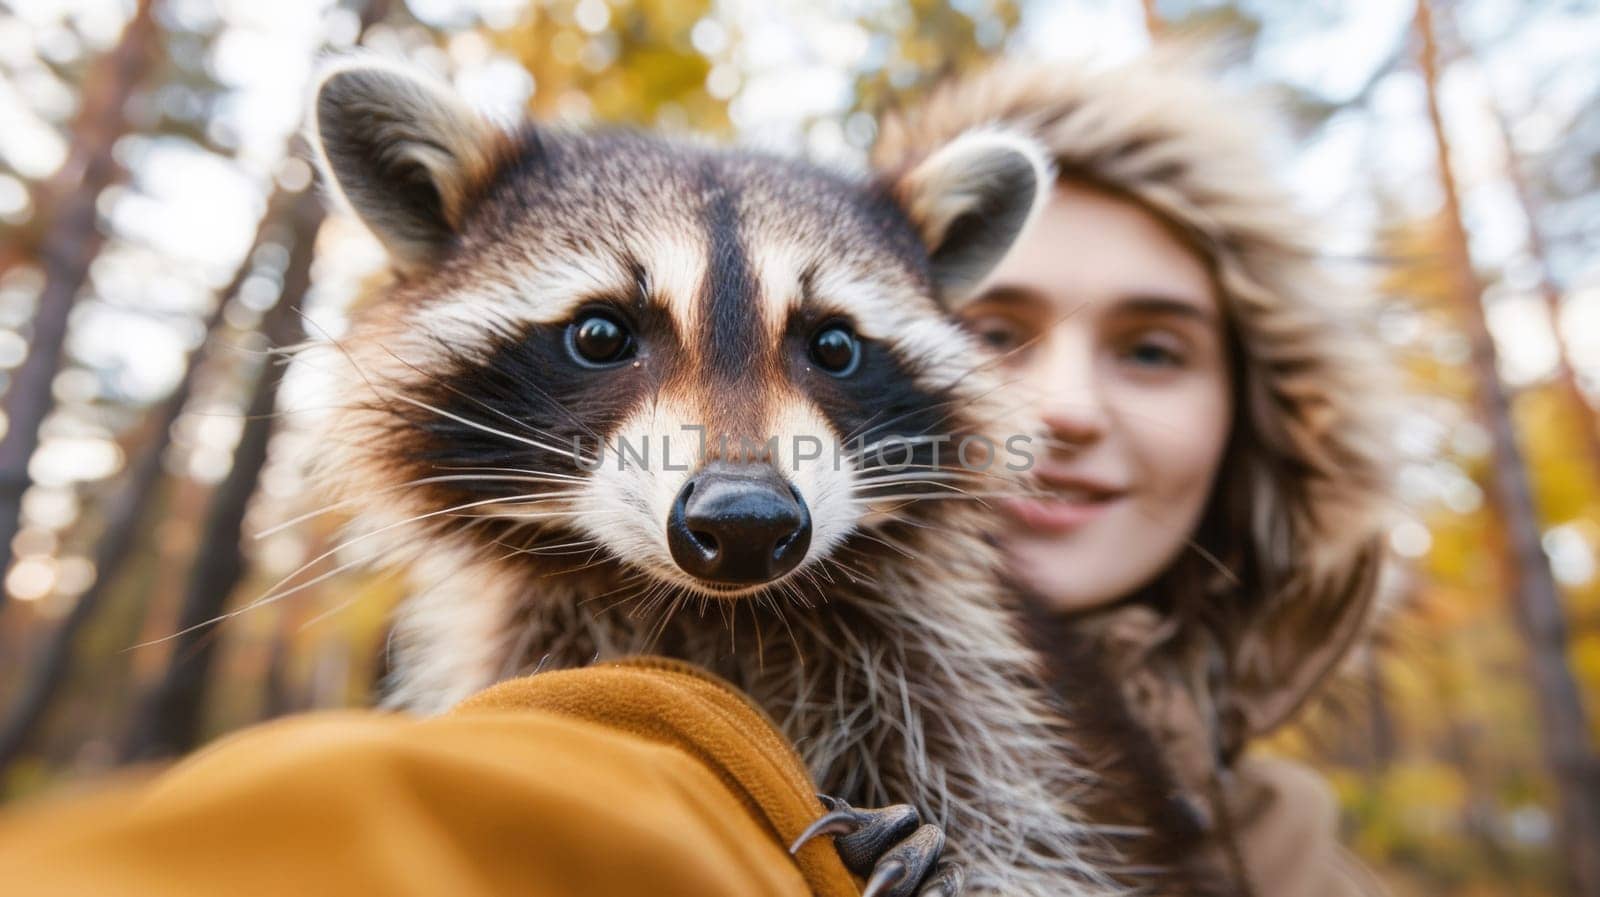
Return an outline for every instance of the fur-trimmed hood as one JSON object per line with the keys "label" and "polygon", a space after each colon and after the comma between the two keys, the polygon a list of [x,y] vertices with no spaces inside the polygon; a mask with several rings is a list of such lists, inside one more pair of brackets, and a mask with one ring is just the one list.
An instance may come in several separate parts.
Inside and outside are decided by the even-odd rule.
{"label": "fur-trimmed hood", "polygon": [[1133,199],[1171,223],[1210,264],[1234,342],[1240,381],[1235,432],[1198,542],[1229,570],[1226,577],[1188,557],[1157,584],[1168,591],[1209,581],[1189,621],[1168,619],[1158,628],[1169,673],[1186,679],[1229,756],[1249,737],[1272,729],[1292,714],[1368,627],[1381,555],[1380,527],[1387,486],[1375,403],[1373,342],[1357,326],[1368,310],[1363,293],[1332,278],[1315,230],[1281,185],[1263,150],[1272,134],[1260,107],[1220,90],[1190,51],[1168,49],[1124,65],[1097,69],[1081,65],[1005,63],[941,87],[916,107],[885,118],[872,159],[879,170],[898,171],[955,134],[975,127],[998,126],[1032,135],[1048,150],[1063,179],[1081,181]]}

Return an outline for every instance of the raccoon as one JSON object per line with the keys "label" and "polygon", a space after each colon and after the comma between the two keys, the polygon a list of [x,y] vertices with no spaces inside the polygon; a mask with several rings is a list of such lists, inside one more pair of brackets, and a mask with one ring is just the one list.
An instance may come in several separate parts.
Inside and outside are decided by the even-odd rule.
{"label": "raccoon", "polygon": [[[823,791],[857,807],[906,802],[950,835],[942,875],[925,893],[953,893],[964,870],[967,892],[1019,895],[1118,894],[1097,858],[1103,838],[1073,810],[1092,778],[1066,750],[1071,732],[1037,682],[1037,668],[1004,597],[982,497],[1014,486],[1029,457],[1024,426],[989,355],[945,313],[1005,254],[1052,182],[1043,154],[1023,138],[992,131],[965,133],[910,171],[870,180],[789,158],[624,132],[494,125],[421,73],[364,58],[331,66],[314,92],[311,138],[324,179],[387,248],[396,277],[358,313],[346,337],[311,349],[345,373],[315,473],[328,492],[358,508],[360,538],[413,565],[422,586],[401,608],[392,639],[391,704],[434,712],[503,677],[647,652],[702,664],[748,692],[796,743]],[[879,867],[888,894],[917,892]]]}

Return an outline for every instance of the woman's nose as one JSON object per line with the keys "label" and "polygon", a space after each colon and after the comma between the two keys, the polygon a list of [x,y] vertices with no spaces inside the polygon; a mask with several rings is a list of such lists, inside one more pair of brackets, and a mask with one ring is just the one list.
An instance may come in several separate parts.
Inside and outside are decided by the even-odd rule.
{"label": "woman's nose", "polygon": [[1043,380],[1044,396],[1041,418],[1051,437],[1060,443],[1057,448],[1071,450],[1084,448],[1103,437],[1107,424],[1107,415],[1101,385],[1097,382],[1092,347],[1059,340],[1048,354]]}

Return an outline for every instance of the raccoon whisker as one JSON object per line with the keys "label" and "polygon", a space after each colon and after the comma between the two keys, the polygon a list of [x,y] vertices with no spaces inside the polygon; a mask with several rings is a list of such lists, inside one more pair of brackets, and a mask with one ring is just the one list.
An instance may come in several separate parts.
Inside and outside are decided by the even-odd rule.
{"label": "raccoon whisker", "polygon": [[881,537],[879,541],[896,548],[909,556],[916,556],[917,553],[913,547],[898,539],[894,539],[887,534],[881,532],[877,535]]}
{"label": "raccoon whisker", "polygon": [[864,479],[869,479],[875,482],[891,481],[897,477],[911,477],[924,476],[932,478],[963,479],[981,475],[985,472],[956,467],[934,467],[923,465],[910,465],[893,469],[885,465],[874,465],[858,469],[858,474]]}
{"label": "raccoon whisker", "polygon": [[648,653],[654,650],[656,644],[663,634],[667,625],[683,604],[689,593],[675,586],[669,585],[668,591],[664,592],[662,597],[652,603],[652,608],[659,603],[666,602],[658,622],[652,626],[647,636],[645,644],[645,652]]}
{"label": "raccoon whisker", "polygon": [[507,503],[522,501],[530,503],[537,503],[542,501],[574,497],[583,494],[581,490],[572,489],[547,492],[526,492],[504,497]]}
{"label": "raccoon whisker", "polygon": [[[812,568],[803,568],[798,571],[798,575],[805,580],[809,586],[819,592],[823,591],[824,587],[819,580],[816,570]],[[807,608],[813,607],[815,605],[799,586],[795,584],[792,588],[792,593],[796,602]]]}
{"label": "raccoon whisker", "polygon": [[[864,584],[874,588],[880,587],[880,583],[864,571],[836,557],[823,558],[824,564],[830,564],[836,567],[854,584]],[[828,598],[824,593],[824,604]]]}
{"label": "raccoon whisker", "polygon": [[1012,491],[975,492],[958,490],[953,492],[927,492],[905,493],[871,496],[864,500],[869,504],[880,502],[897,501],[910,502],[915,501],[970,500],[986,506],[988,502],[984,499],[1037,497],[1049,494],[1044,492]]}
{"label": "raccoon whisker", "polygon": [[452,481],[481,479],[486,481],[491,478],[459,476],[442,476],[422,478],[373,490],[366,495],[356,498],[344,499],[301,514],[261,530],[252,535],[252,539],[260,540],[314,518],[367,499],[374,495],[386,494],[412,487]]}
{"label": "raccoon whisker", "polygon": [[947,481],[919,477],[917,478],[887,478],[853,485],[850,490],[851,495],[857,495],[883,489],[912,485],[923,485],[933,488],[945,489],[963,492],[960,486]]}
{"label": "raccoon whisker", "polygon": [[666,587],[664,583],[656,582],[651,584],[641,592],[636,592],[624,599],[624,603],[633,603],[625,615],[630,619],[639,620],[643,614],[653,607],[655,602],[662,599],[666,593]]}
{"label": "raccoon whisker", "polygon": [[416,485],[431,483],[452,482],[482,482],[486,483],[507,482],[536,483],[551,485],[573,486],[578,484],[565,480],[557,480],[534,476],[502,474],[498,475],[465,474],[450,476],[445,476],[418,481]]}
{"label": "raccoon whisker", "polygon": [[571,459],[582,465],[589,466],[596,464],[597,460],[587,459],[574,450],[559,448],[537,440],[504,431],[436,407],[413,397],[397,393],[395,397],[405,402],[489,434],[499,436]]}
{"label": "raccoon whisker", "polygon": [[807,609],[813,609],[817,603],[816,596],[824,592],[825,588],[822,583],[817,572],[809,570],[804,572],[805,583],[810,587],[810,594],[797,583],[795,587],[795,597],[798,604]]}
{"label": "raccoon whisker", "polygon": [[339,602],[335,605],[313,616],[296,627],[296,633],[302,633],[319,623],[337,613],[347,609],[359,599],[359,595],[354,595]]}
{"label": "raccoon whisker", "polygon": [[[502,497],[483,499],[425,513],[390,523],[347,540],[327,550],[306,562],[294,571],[284,577],[268,590],[269,594],[285,585],[315,565],[345,549],[387,532],[403,526],[481,506],[515,500],[521,496],[515,496],[508,498]],[[226,616],[215,619],[224,619]]]}
{"label": "raccoon whisker", "polygon": [[[599,609],[596,613],[597,616],[602,616],[619,607],[640,598],[644,594],[650,590],[648,589],[633,591]],[[637,583],[637,578],[625,581],[625,586],[612,590],[606,594],[613,594],[626,589],[633,589]],[[582,603],[587,604],[594,599],[587,599]]]}
{"label": "raccoon whisker", "polygon": [[[642,593],[635,591],[601,608],[597,612],[597,616],[601,616],[606,614],[618,607],[639,598]],[[631,582],[628,585],[629,589],[635,584]],[[585,604],[590,603],[585,600]],[[612,591],[620,591],[620,589]]]}
{"label": "raccoon whisker", "polygon": [[[833,576],[824,563],[819,563],[814,567],[802,571],[807,574],[816,585],[820,592],[823,586],[815,579],[819,575],[825,577],[829,585],[838,585]],[[822,561],[827,561],[825,557]]]}
{"label": "raccoon whisker", "polygon": [[[982,402],[995,392],[1021,380],[1019,377],[995,384],[990,389],[976,395],[964,397],[955,397],[939,402],[909,410],[877,425],[879,428],[889,426],[914,414],[922,413],[941,408],[950,407],[950,411],[940,415],[922,433],[948,420],[951,415],[960,408]],[[858,427],[842,441],[846,443],[863,435],[872,426],[872,422],[877,416],[876,412],[866,423]],[[969,370],[946,387],[946,389],[953,389],[982,368],[974,368]]]}
{"label": "raccoon whisker", "polygon": [[178,630],[164,636],[131,645],[124,649],[123,653],[157,645],[199,630],[234,618],[250,611],[294,594],[302,590],[355,567],[375,560],[375,556],[360,558],[346,562],[324,573],[279,594],[271,594],[255,600],[240,608],[220,614],[209,619]]}
{"label": "raccoon whisker", "polygon": [[909,471],[894,474],[861,476],[850,487],[850,494],[857,496],[866,496],[868,492],[895,486],[920,485],[956,492],[966,492],[980,488],[998,489],[1006,494],[1044,494],[1041,490],[1016,477],[993,474],[971,473],[952,474],[944,471]]}
{"label": "raccoon whisker", "polygon": [[573,514],[569,511],[546,511],[542,512],[525,512],[470,514],[451,515],[458,518],[477,519],[491,519],[504,521],[511,520],[533,521],[557,518],[570,518]]}
{"label": "raccoon whisker", "polygon": [[[548,502],[553,502],[575,497],[582,494],[582,492],[569,491],[563,492],[523,494],[507,497],[507,504],[534,506]],[[546,511],[532,512],[533,516],[529,517],[514,508],[508,511],[500,508],[494,508],[487,512],[471,514],[464,514],[459,516],[487,516],[499,519],[541,519],[542,517],[565,512]]]}
{"label": "raccoon whisker", "polygon": [[915,554],[878,536],[872,534],[863,529],[858,529],[852,536],[863,538],[883,545],[888,548],[895,551],[910,560],[916,560]]}
{"label": "raccoon whisker", "polygon": [[[585,598],[578,602],[581,607],[593,602],[632,588],[641,579],[647,578],[648,574],[643,571],[635,571],[624,577],[619,586],[593,596]],[[603,614],[623,603],[638,597],[640,592],[626,597],[620,601],[604,607],[599,613]]]}
{"label": "raccoon whisker", "polygon": [[530,469],[503,467],[489,467],[446,465],[434,465],[435,469],[471,472],[504,473],[546,478],[556,481],[587,482],[587,477],[551,471],[542,471]]}
{"label": "raccoon whisker", "polygon": [[[487,402],[458,388],[439,377],[421,369],[414,364],[400,357],[386,346],[382,346],[383,350],[435,384],[511,422],[536,435],[551,437],[555,436],[513,416]],[[449,354],[461,358],[448,345],[437,339],[434,341]],[[593,435],[597,435],[591,429],[579,423]],[[557,406],[565,408],[561,403],[552,402]]]}
{"label": "raccoon whisker", "polygon": [[[330,608],[310,618],[297,627],[296,632],[303,632],[316,624],[338,612],[347,609],[359,599],[360,595],[353,595]],[[396,565],[376,578],[373,582],[384,583],[396,578],[404,571],[404,567]]]}
{"label": "raccoon whisker", "polygon": [[[505,678],[515,673],[520,666],[527,666],[522,661],[538,632],[540,628],[534,618],[531,617],[524,621],[513,646],[513,650],[507,654],[504,662],[501,667],[500,678]],[[547,654],[540,661],[534,671],[536,675],[550,655]]]}
{"label": "raccoon whisker", "polygon": [[588,553],[592,553],[593,540],[583,540],[535,548],[511,545],[502,540],[496,539],[494,543],[511,550],[512,554],[506,557],[521,555],[544,557],[555,557]]}
{"label": "raccoon whisker", "polygon": [[547,500],[569,498],[584,494],[582,490],[571,489],[548,492],[518,493],[514,498],[533,503]]}
{"label": "raccoon whisker", "polygon": [[950,440],[950,434],[938,435],[930,435],[924,430],[916,433],[908,434],[892,433],[870,443],[865,443],[855,452],[847,454],[846,457],[859,458],[883,445],[892,441],[898,445],[915,445]]}
{"label": "raccoon whisker", "polygon": [[630,597],[638,599],[638,603],[626,615],[631,619],[637,619],[652,610],[657,602],[666,598],[670,586],[663,581],[657,581],[642,593]]}
{"label": "raccoon whisker", "polygon": [[1010,496],[1019,497],[1044,495],[1044,493],[1029,484],[1003,479],[998,483],[951,481],[924,481],[908,479],[899,481],[859,485],[850,489],[850,495],[861,501],[876,501],[896,494],[895,490],[911,493],[935,492],[943,494],[979,497],[993,497]]}
{"label": "raccoon whisker", "polygon": [[[951,389],[958,386],[971,376],[1003,364],[1019,353],[1026,350],[1052,331],[1048,329],[1042,329],[1032,337],[1005,351],[991,356],[969,367],[963,374],[944,388]],[[1073,316],[1086,307],[1086,303],[1081,303],[1055,319],[1049,326],[1053,327]],[[955,352],[962,350],[956,349],[946,355],[943,361],[950,362]]]}
{"label": "raccoon whisker", "polygon": [[590,556],[589,559],[579,566],[562,572],[570,574],[579,572],[596,567],[609,562],[610,558],[603,555],[603,547],[597,546],[589,552]]}
{"label": "raccoon whisker", "polygon": [[953,527],[936,524],[925,520],[920,520],[911,516],[903,516],[869,525],[875,527],[904,526],[933,533],[959,535],[961,530]]}
{"label": "raccoon whisker", "polygon": [[721,601],[715,601],[714,603],[718,610],[724,629],[730,633],[730,650],[733,649],[735,636],[732,635],[734,627],[730,618],[727,606],[729,602]]}
{"label": "raccoon whisker", "polygon": [[[876,426],[880,428],[889,426],[912,415],[948,407],[949,410],[941,414],[917,435],[923,435],[933,428],[947,421],[960,408],[979,403],[987,399],[992,394],[1016,381],[1014,380],[1000,383],[983,392],[973,396],[952,398],[925,406],[908,410]],[[946,388],[952,389],[974,373],[975,369],[964,374]],[[880,444],[890,435],[861,448],[859,455],[874,446]],[[855,432],[844,440],[847,444],[852,438],[857,438],[865,432],[864,428],[858,427],[859,434]]]}
{"label": "raccoon whisker", "polygon": [[[204,626],[218,623],[291,596],[311,586],[327,580],[355,567],[378,562],[386,552],[380,550],[366,557],[352,560],[280,592],[281,588],[318,561],[364,538],[365,536],[349,540],[314,559],[278,581],[267,593],[242,607],[166,637],[171,638]],[[375,535],[378,531],[365,535]]]}
{"label": "raccoon whisker", "polygon": [[883,409],[880,409],[872,414],[868,419],[840,439],[840,443],[847,444],[863,435],[876,421],[883,413]]}
{"label": "raccoon whisker", "polygon": [[[603,443],[603,436],[563,403],[558,401],[552,396],[537,382],[514,371],[512,375],[519,387],[532,391],[558,409],[584,432],[596,438],[596,440]],[[462,355],[441,340],[435,340],[450,357],[464,360]],[[522,422],[524,426],[531,430],[538,430],[528,423]],[[553,435],[546,432],[544,435]]]}
{"label": "raccoon whisker", "polygon": [[857,496],[856,501],[865,507],[871,514],[884,515],[892,515],[904,508],[922,502],[945,500],[970,501],[987,508],[989,504],[980,497],[962,494],[922,492],[887,494],[873,496]]}
{"label": "raccoon whisker", "polygon": [[[314,330],[325,340],[337,349],[350,366],[389,413],[394,414],[393,409],[389,407],[384,395],[372,378],[340,340],[335,337],[319,324],[301,308],[293,309],[308,330]],[[301,346],[309,345],[308,341]]]}

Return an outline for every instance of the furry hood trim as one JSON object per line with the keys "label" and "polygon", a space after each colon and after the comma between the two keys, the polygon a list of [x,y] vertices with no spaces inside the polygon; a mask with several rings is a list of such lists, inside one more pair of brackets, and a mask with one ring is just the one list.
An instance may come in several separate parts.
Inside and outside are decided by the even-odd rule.
{"label": "furry hood trim", "polygon": [[[1225,685],[1203,689],[1223,729],[1239,739],[1272,729],[1291,715],[1366,630],[1372,615],[1388,486],[1377,397],[1375,344],[1358,325],[1370,320],[1372,292],[1338,283],[1312,226],[1277,179],[1263,151],[1274,136],[1264,109],[1220,89],[1192,50],[1171,47],[1114,68],[1008,62],[941,86],[922,102],[883,121],[872,161],[879,170],[898,171],[955,134],[977,127],[998,126],[1033,136],[1047,149],[1063,180],[1080,181],[1133,199],[1161,216],[1210,263],[1235,346],[1240,381],[1235,432],[1208,518],[1215,528],[1239,530],[1237,537],[1220,536],[1219,560],[1238,574],[1231,586],[1212,584],[1212,592],[1228,592],[1209,627],[1224,655]],[[1202,677],[1203,659],[1188,645],[1182,675]],[[1217,504],[1235,507],[1218,515]]]}

